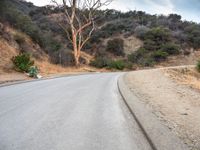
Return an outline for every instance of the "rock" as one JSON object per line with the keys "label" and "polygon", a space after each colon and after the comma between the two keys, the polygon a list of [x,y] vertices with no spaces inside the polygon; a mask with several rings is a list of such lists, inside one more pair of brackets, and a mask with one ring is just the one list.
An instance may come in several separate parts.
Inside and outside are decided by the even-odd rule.
{"label": "rock", "polygon": [[188,115],[188,113],[181,113],[181,115]]}
{"label": "rock", "polygon": [[42,76],[38,74],[37,77],[37,79],[41,79],[42,77]]}

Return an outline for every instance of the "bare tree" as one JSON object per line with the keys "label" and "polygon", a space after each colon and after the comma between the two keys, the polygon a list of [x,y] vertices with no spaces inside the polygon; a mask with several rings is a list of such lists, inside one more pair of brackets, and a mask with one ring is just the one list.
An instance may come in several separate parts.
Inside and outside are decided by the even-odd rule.
{"label": "bare tree", "polygon": [[[95,21],[96,11],[102,7],[109,5],[112,1],[113,0],[62,0],[62,7],[61,7],[64,11],[64,16],[62,22],[63,23],[59,22],[60,26],[63,28],[66,33],[68,38],[72,44],[73,46],[74,57],[75,61],[75,65],[78,66],[80,65],[80,60],[81,52],[85,44],[87,43],[95,29]],[[60,7],[57,1],[58,0],[52,0],[53,3]]]}

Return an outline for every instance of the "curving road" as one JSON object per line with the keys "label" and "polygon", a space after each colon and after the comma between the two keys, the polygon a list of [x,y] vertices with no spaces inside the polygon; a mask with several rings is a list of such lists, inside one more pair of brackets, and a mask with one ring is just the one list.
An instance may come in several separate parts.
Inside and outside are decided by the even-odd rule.
{"label": "curving road", "polygon": [[48,80],[43,80],[35,82],[31,82],[4,87],[0,87],[0,150],[152,150],[125,104],[119,94],[117,86],[117,79],[120,75],[120,73],[106,73],[104,74],[82,75],[81,76],[65,77]]}

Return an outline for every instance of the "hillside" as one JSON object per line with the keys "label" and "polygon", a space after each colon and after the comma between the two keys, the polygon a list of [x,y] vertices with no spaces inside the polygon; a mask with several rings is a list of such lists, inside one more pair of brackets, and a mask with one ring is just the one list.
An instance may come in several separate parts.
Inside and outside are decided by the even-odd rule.
{"label": "hillside", "polygon": [[[200,56],[200,29],[200,25],[194,22],[182,21],[180,15],[174,14],[167,16],[160,15],[162,16],[151,15],[141,11],[131,11],[124,13],[114,10],[102,10],[97,12],[96,17],[97,18],[96,25],[97,27],[91,39],[86,45],[82,53],[81,62],[84,66],[88,66],[90,64],[98,68],[133,69],[147,67],[183,65],[191,65],[196,63]],[[8,72],[13,72],[13,68],[11,58],[21,53],[30,53],[40,70],[44,74],[69,71],[74,64],[72,45],[69,41],[65,33],[58,24],[63,18],[63,10],[64,9],[52,6],[39,7],[35,6],[31,3],[21,0],[0,0],[0,21],[1,25],[0,32],[0,67],[1,73]],[[77,70],[74,67],[72,70]]]}
{"label": "hillside", "polygon": [[31,54],[32,58],[34,61],[36,66],[38,66],[40,70],[40,74],[43,76],[47,76],[51,74],[61,74],[65,72],[76,72],[85,71],[84,68],[77,69],[68,67],[69,68],[62,67],[61,65],[57,65],[50,62],[48,54],[47,54],[42,50],[38,44],[34,43],[30,37],[23,33],[14,29],[8,25],[2,24],[0,24],[0,83],[3,82],[10,80],[22,80],[29,79],[25,74],[17,73],[14,69],[13,63],[12,63],[11,59],[15,56],[22,52],[26,52],[30,54]]}

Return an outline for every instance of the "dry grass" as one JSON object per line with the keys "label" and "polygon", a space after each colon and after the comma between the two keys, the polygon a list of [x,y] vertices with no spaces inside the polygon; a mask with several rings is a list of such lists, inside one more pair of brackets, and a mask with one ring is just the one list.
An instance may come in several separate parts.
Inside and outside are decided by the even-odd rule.
{"label": "dry grass", "polygon": [[37,61],[35,62],[36,66],[38,66],[40,70],[40,74],[44,76],[48,76],[54,74],[70,74],[82,72],[94,72],[98,71],[97,69],[90,67],[84,66],[78,67],[80,68],[72,67],[63,67],[59,65],[52,64],[47,61]]}
{"label": "dry grass", "polygon": [[18,50],[17,50],[9,44],[3,39],[0,38],[0,73],[6,72],[10,72],[12,68],[12,64],[11,59],[12,57],[17,55],[18,54]]}
{"label": "dry grass", "polygon": [[173,69],[169,69],[165,70],[166,74],[171,78],[181,84],[183,84],[199,90],[200,90],[200,73],[194,68],[175,68]]}
{"label": "dry grass", "polygon": [[159,64],[162,66],[174,66],[189,65],[196,65],[196,64],[200,57],[200,50],[196,50],[198,51],[191,51],[191,53],[190,54],[186,56],[182,54],[177,56],[171,56],[167,59],[168,60]]}

